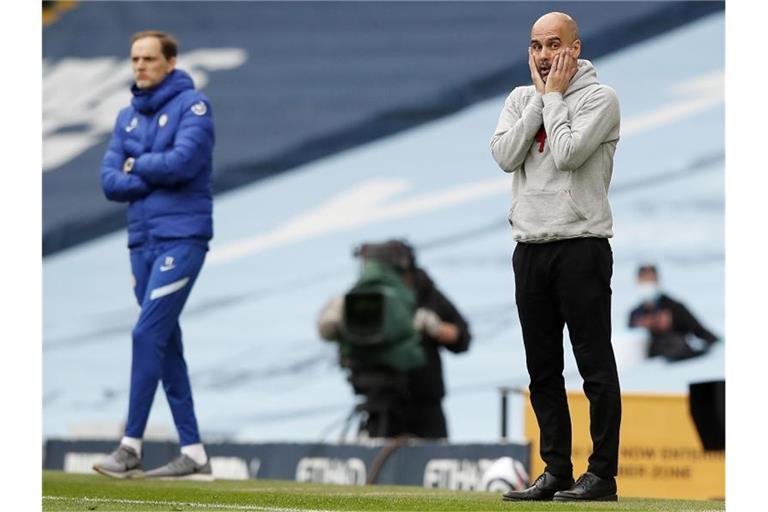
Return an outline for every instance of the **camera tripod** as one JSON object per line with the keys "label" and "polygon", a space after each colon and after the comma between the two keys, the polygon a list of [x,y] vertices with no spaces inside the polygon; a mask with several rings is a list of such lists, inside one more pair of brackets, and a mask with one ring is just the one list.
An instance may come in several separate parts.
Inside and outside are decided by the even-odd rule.
{"label": "camera tripod", "polygon": [[372,438],[394,437],[398,432],[404,413],[404,404],[408,396],[406,373],[380,368],[353,368],[348,378],[356,394],[363,396],[364,400],[356,405],[348,418],[343,433],[344,437],[350,424],[355,417],[359,418],[358,435],[365,431]]}

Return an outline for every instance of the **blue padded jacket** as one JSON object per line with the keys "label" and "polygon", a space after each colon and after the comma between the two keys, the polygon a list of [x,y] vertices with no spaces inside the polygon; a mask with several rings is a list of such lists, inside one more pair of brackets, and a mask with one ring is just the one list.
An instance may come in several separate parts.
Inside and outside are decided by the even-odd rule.
{"label": "blue padded jacket", "polygon": [[[214,143],[214,128],[210,104],[206,96],[195,90],[191,77],[184,71],[174,70],[156,87],[142,90],[133,85],[131,89],[133,96],[131,105],[120,111],[101,169],[101,182],[105,195],[109,200],[129,203],[128,216],[128,247],[137,247],[149,242],[177,239],[196,239],[205,243],[212,238],[212,154]],[[130,173],[123,172],[124,163],[129,156],[135,159]]]}

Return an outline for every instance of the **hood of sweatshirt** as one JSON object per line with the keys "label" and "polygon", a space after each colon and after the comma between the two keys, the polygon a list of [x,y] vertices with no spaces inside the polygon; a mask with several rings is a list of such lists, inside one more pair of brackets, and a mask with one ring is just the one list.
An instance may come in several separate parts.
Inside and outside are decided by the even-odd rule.
{"label": "hood of sweatshirt", "polygon": [[563,96],[566,97],[592,85],[598,84],[597,73],[593,65],[589,60],[579,59],[577,63],[578,68],[576,73],[570,82],[567,90]]}

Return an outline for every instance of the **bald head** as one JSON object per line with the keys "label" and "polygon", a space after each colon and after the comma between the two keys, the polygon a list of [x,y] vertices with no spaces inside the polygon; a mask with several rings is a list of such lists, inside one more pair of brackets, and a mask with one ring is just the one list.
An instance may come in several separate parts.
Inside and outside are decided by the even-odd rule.
{"label": "bald head", "polygon": [[578,39],[578,27],[574,19],[567,14],[560,12],[550,12],[540,17],[533,25],[531,30],[532,40],[534,33],[549,32],[557,32],[562,36],[568,37],[568,41],[562,41],[567,45]]}
{"label": "bald head", "polygon": [[566,48],[570,48],[570,55],[578,60],[581,48],[581,42],[578,37],[578,28],[576,22],[567,14],[560,12],[550,12],[539,18],[532,26],[530,47],[534,62],[543,81],[546,82],[554,57]]}

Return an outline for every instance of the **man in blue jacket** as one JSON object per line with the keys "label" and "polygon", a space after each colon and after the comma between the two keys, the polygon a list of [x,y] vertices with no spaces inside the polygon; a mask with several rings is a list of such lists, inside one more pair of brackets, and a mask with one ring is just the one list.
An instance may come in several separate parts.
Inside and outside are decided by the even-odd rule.
{"label": "man in blue jacket", "polygon": [[[128,242],[135,294],[142,311],[132,332],[132,358],[128,415],[124,436],[114,452],[93,467],[99,473],[118,478],[137,476],[173,478],[212,479],[210,463],[200,439],[186,364],[183,356],[182,337],[178,319],[204,260],[212,234],[212,198],[211,183],[214,128],[209,100],[194,88],[194,83],[187,73],[175,68],[178,45],[172,37],[162,32],[148,31],[134,34],[131,46],[131,61],[135,82],[131,89],[133,97],[130,105],[120,111],[101,169],[101,184],[108,200],[128,203]],[[180,439],[181,455],[165,466],[143,473],[141,464],[142,440],[155,393],[161,380]]]}

